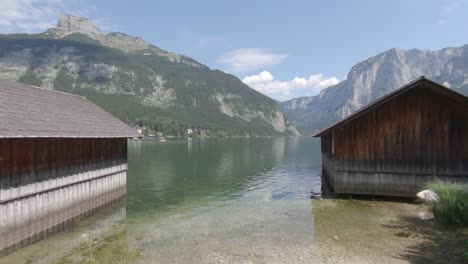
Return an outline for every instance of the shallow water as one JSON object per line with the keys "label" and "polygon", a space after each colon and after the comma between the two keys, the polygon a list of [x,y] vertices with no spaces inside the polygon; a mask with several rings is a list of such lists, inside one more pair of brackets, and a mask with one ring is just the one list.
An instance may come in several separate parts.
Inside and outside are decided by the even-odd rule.
{"label": "shallow water", "polygon": [[46,263],[101,262],[124,263],[128,262],[151,263],[306,263],[313,259],[314,235],[314,219],[310,197],[312,193],[320,193],[321,179],[320,141],[308,138],[276,138],[272,139],[212,139],[159,142],[147,141],[129,141],[128,193],[125,203],[117,204],[67,230],[19,250],[1,259],[0,263]]}

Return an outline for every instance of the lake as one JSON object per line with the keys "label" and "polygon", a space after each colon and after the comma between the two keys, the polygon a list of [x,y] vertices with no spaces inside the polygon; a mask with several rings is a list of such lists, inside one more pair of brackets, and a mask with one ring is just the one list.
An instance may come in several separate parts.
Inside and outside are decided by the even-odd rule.
{"label": "lake", "polygon": [[250,264],[283,263],[444,263],[461,263],[460,253],[468,239],[468,230],[453,232],[436,228],[433,221],[424,220],[427,209],[417,203],[398,200],[310,199],[311,195],[320,193],[321,179],[320,141],[310,138],[281,138],[266,139],[200,139],[160,142],[152,141],[129,141],[127,197],[83,219],[66,229],[0,258],[0,263],[173,263],[243,263]]}
{"label": "lake", "polygon": [[128,262],[153,263],[301,263],[310,261],[313,257],[314,235],[314,218],[311,199],[311,193],[320,193],[321,177],[320,141],[309,138],[279,138],[232,139],[193,139],[163,142],[149,141],[129,141],[127,196],[125,200],[108,207],[67,229],[15,252],[0,259],[1,263],[46,263],[103,262],[124,263]]}

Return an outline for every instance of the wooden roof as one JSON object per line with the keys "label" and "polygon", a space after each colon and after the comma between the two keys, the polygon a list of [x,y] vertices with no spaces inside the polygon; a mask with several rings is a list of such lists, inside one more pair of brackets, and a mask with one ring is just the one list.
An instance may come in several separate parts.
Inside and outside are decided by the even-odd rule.
{"label": "wooden roof", "polygon": [[463,95],[452,90],[440,84],[421,76],[417,79],[390,93],[384,96],[362,108],[353,113],[347,117],[313,135],[313,137],[320,137],[325,134],[348,123],[371,110],[376,108],[390,100],[405,93],[406,92],[422,85],[423,85],[442,95],[449,97],[454,100],[460,103],[466,104],[468,107],[468,98]]}
{"label": "wooden roof", "polygon": [[0,138],[93,138],[142,137],[137,131],[97,106],[83,97],[75,95],[54,91],[17,83],[13,81],[0,79]]}

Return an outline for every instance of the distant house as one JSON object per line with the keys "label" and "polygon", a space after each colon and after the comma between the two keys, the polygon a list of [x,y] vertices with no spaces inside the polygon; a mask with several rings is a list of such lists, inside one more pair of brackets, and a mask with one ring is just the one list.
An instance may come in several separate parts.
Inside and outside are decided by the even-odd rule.
{"label": "distant house", "polygon": [[141,137],[136,131],[84,98],[79,96],[46,90],[5,80],[0,80],[0,238],[0,251],[41,236],[43,234],[73,219],[124,195],[126,191],[127,149],[127,137]]}
{"label": "distant house", "polygon": [[468,98],[441,85],[422,77],[383,97],[315,135],[321,138],[322,159],[324,176],[336,193],[382,195],[415,197],[416,193],[422,189],[425,183],[435,177],[468,183]]}

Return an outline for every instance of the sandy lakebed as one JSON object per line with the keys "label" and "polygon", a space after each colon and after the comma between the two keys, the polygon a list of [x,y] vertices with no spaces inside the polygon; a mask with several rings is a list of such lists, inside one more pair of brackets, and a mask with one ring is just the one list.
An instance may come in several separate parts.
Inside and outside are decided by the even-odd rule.
{"label": "sandy lakebed", "polygon": [[[447,263],[467,263],[463,256],[468,250],[468,230],[446,230],[438,228],[433,221],[421,219],[425,211],[424,207],[415,203],[396,201],[378,201],[343,199],[317,199],[309,201],[310,209],[313,215],[313,230],[304,221],[310,214],[303,214],[299,204],[280,202],[276,205],[267,208],[251,207],[247,209],[228,207],[217,208],[218,214],[214,215],[201,212],[155,222],[150,226],[131,221],[126,223],[124,227],[117,225],[98,237],[92,239],[92,259],[86,242],[82,241],[81,245],[64,253],[61,258],[50,258],[44,257],[47,251],[53,250],[60,245],[89,231],[89,227],[79,227],[64,233],[60,233],[48,239],[47,244],[41,243],[34,244],[0,259],[0,263],[238,263],[255,264],[278,263]],[[258,218],[260,212],[263,218]]]}
{"label": "sandy lakebed", "polygon": [[467,263],[466,255],[468,251],[468,230],[446,230],[439,228],[432,220],[423,220],[426,210],[424,206],[413,203],[397,201],[336,200],[332,199],[314,200],[316,256],[318,263]]}
{"label": "sandy lakebed", "polygon": [[311,193],[320,194],[322,185],[322,165],[319,141],[307,138],[204,140],[157,142],[133,142],[129,148],[129,169],[126,200],[79,221],[70,227],[0,258],[0,264],[64,263],[233,263],[237,264],[368,263],[463,263],[463,253],[467,251],[467,230],[452,231],[439,229],[433,222],[420,217],[425,211],[424,207],[408,200],[310,199]]}

